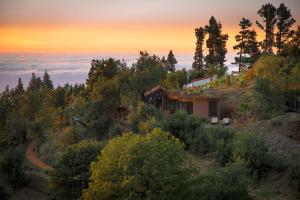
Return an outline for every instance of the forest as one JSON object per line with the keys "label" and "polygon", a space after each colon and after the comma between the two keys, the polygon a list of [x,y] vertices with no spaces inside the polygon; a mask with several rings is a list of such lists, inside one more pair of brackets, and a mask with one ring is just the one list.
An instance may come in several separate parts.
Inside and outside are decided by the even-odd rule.
{"label": "forest", "polygon": [[[277,8],[269,3],[261,6],[257,13],[261,21],[252,22],[245,17],[241,19],[239,25],[240,31],[235,37],[236,43],[233,48],[236,53],[234,64],[240,69],[237,77],[227,73],[226,60],[228,35],[222,31],[222,23],[212,16],[207,25],[195,28],[195,39],[196,43],[194,61],[191,69],[176,69],[177,60],[172,49],[164,58],[141,50],[138,58],[130,67],[122,60],[111,58],[95,59],[91,61],[91,67],[85,84],[67,84],[55,87],[47,70],[40,78],[34,72],[26,88],[20,77],[15,88],[6,87],[0,96],[0,199],[10,199],[23,188],[35,184],[41,188],[35,199],[43,199],[58,200],[62,199],[109,200],[113,199],[182,200],[202,200],[295,199],[300,198],[300,138],[293,148],[288,145],[288,151],[277,152],[277,144],[270,145],[273,136],[268,133],[283,129],[283,122],[277,117],[292,112],[298,117],[296,102],[300,95],[300,27],[296,25],[288,7],[283,3]],[[243,124],[239,126],[211,125],[209,119],[182,112],[166,115],[158,109],[144,102],[144,93],[158,84],[169,90],[196,94],[233,88],[233,93],[224,97],[220,114],[230,111],[235,119],[243,119]],[[27,147],[35,141],[34,151],[41,160],[51,167],[47,169],[38,168],[27,159]],[[188,88],[183,87],[194,79],[217,74],[217,79],[204,87]],[[263,41],[258,41],[255,27],[262,30],[265,36]],[[293,125],[299,131],[299,117]],[[268,121],[270,129],[266,130],[260,127],[265,126]],[[231,99],[236,103],[225,104]],[[124,109],[127,116],[121,115]],[[294,141],[291,136],[285,139]],[[239,95],[235,95],[240,91],[244,91]]]}

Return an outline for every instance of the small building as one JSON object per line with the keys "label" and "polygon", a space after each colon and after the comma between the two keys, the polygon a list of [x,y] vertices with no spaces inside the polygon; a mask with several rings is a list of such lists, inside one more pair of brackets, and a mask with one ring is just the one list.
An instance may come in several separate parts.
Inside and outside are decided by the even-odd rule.
{"label": "small building", "polygon": [[220,99],[218,96],[205,94],[189,94],[185,92],[177,92],[169,91],[159,85],[144,93],[146,102],[153,105],[162,111],[166,114],[170,114],[174,113],[178,110],[186,111],[187,113],[207,118],[214,117],[219,117],[219,111]]}
{"label": "small building", "polygon": [[205,85],[212,81],[216,80],[217,79],[217,75],[210,75],[212,76],[201,77],[203,78],[193,79],[190,84],[189,82],[185,87],[188,88],[196,87]]}

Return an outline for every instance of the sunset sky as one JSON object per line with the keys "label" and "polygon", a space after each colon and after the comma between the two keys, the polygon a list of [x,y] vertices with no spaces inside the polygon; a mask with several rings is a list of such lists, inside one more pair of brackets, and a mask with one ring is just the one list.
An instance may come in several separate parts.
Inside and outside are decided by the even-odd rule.
{"label": "sunset sky", "polygon": [[228,49],[231,53],[234,42],[234,36],[238,31],[238,23],[242,17],[247,17],[252,21],[256,30],[255,20],[260,19],[256,11],[265,3],[270,2],[276,6],[283,2],[291,9],[292,14],[296,20],[300,22],[300,0],[288,0],[284,1],[276,0],[271,1],[259,0],[152,0],[145,1],[141,0],[28,0],[0,0],[0,52],[68,53],[94,53],[98,52],[111,53],[132,53],[141,50],[147,50],[154,53],[166,52],[171,49],[178,53],[193,53],[195,48],[194,28],[206,25],[211,15],[223,24],[224,33],[229,33]]}

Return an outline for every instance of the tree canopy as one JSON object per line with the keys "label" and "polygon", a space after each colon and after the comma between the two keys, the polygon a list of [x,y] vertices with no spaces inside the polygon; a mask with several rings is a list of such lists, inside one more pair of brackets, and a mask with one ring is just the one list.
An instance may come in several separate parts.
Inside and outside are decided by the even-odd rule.
{"label": "tree canopy", "polygon": [[97,161],[92,164],[92,176],[89,184],[89,188],[85,190],[83,195],[84,199],[145,199],[185,199],[187,192],[187,186],[186,184],[188,172],[184,165],[184,153],[183,146],[178,140],[159,129],[155,129],[152,133],[142,136],[131,134],[126,134],[120,137],[110,140],[99,156]]}

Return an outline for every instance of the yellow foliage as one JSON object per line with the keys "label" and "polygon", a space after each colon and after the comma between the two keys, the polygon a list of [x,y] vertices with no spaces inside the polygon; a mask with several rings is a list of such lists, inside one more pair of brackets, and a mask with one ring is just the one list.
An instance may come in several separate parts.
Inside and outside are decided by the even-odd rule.
{"label": "yellow foliage", "polygon": [[252,70],[256,77],[266,79],[270,82],[272,87],[281,90],[288,88],[289,82],[289,77],[286,73],[287,70],[288,72],[288,64],[287,66],[288,59],[283,57],[272,55],[264,55],[255,63]]}
{"label": "yellow foliage", "polygon": [[[97,161],[93,162],[91,166],[92,175],[89,187],[83,191],[83,199],[87,200],[114,199],[136,199],[141,192],[146,193],[156,199],[166,199],[165,195],[173,196],[177,195],[178,190],[183,189],[184,173],[183,165],[184,157],[184,147],[179,140],[159,129],[155,129],[145,136],[127,133],[122,136],[110,140],[98,157]],[[154,188],[164,188],[163,192]],[[170,176],[172,176],[172,182],[168,181]],[[164,189],[165,185],[171,186]],[[162,182],[157,180],[165,180]]]}
{"label": "yellow foliage", "polygon": [[285,58],[273,55],[264,55],[255,63],[252,70],[255,75],[256,76],[260,78],[264,78],[268,79],[273,83],[277,82],[284,77],[282,73],[282,69],[284,69],[284,65],[286,61],[286,59]]}

